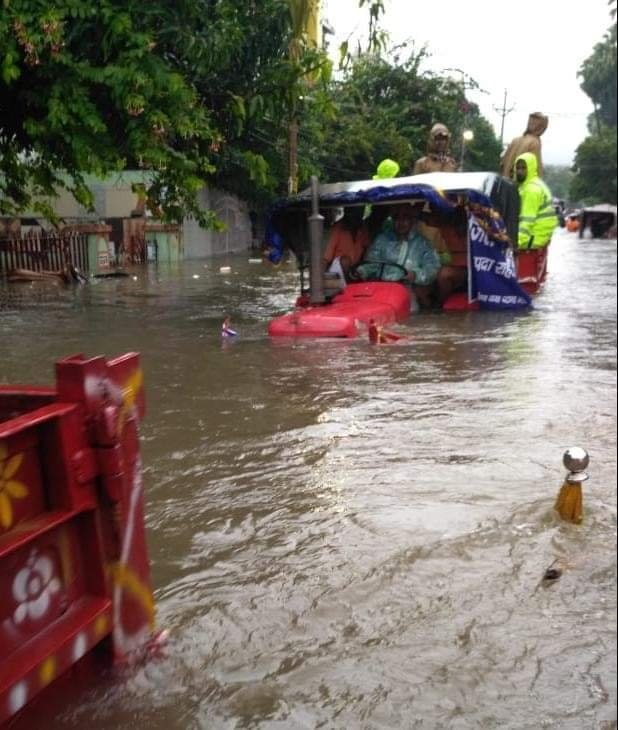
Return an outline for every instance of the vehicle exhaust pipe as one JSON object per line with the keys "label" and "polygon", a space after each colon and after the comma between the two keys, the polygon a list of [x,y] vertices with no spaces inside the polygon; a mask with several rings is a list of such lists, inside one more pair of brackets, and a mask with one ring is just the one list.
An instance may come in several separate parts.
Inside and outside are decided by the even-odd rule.
{"label": "vehicle exhaust pipe", "polygon": [[321,304],[325,302],[323,268],[323,250],[322,252],[324,229],[324,218],[319,211],[319,182],[317,176],[312,176],[311,181],[312,203],[312,213],[308,220],[310,247],[311,252],[310,263],[310,298],[311,304]]}

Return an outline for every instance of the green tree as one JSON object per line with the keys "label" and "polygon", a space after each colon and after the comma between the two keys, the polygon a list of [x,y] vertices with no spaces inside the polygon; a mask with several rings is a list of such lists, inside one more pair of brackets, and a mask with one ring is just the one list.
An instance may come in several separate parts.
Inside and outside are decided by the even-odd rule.
{"label": "green tree", "polygon": [[570,188],[574,175],[572,171],[568,166],[550,165],[546,165],[544,169],[544,180],[549,187],[554,197],[564,200],[568,200],[570,196]]}
{"label": "green tree", "polygon": [[596,134],[589,137],[580,145],[576,152],[575,165],[577,173],[572,183],[570,193],[572,199],[583,203],[592,204],[601,202],[617,204],[617,155],[616,128],[603,128],[600,134]]}
{"label": "green tree", "polygon": [[153,171],[152,205],[161,205],[170,217],[178,217],[180,210],[193,207],[194,194],[211,168],[206,150],[216,137],[207,111],[200,105],[194,86],[160,49],[159,16],[134,2],[120,4],[109,0],[93,3],[82,0],[16,0],[5,2],[0,19],[0,100],[0,154],[3,160],[0,181],[0,212],[12,214],[31,207],[49,215],[49,209],[41,200],[65,185],[84,206],[93,202],[84,178],[89,173],[100,176],[129,167],[140,167]]}
{"label": "green tree", "polygon": [[409,174],[416,159],[424,154],[429,130],[436,121],[444,122],[451,130],[455,141],[453,153],[459,155],[463,129],[469,126],[475,133],[475,140],[466,151],[467,169],[496,169],[500,152],[500,145],[491,126],[480,114],[476,106],[467,102],[460,84],[450,78],[421,72],[420,68],[427,52],[423,49],[418,52],[413,51],[407,61],[393,63],[375,54],[366,54],[356,59],[346,75],[331,86],[333,111],[330,117],[304,121],[303,126],[308,130],[301,143],[301,158],[313,161],[313,172],[320,172],[324,180],[361,179],[372,177],[378,163],[387,156],[399,162],[403,174]]}
{"label": "green tree", "polygon": [[214,217],[197,210],[194,193],[207,181],[226,186],[235,192],[256,191],[255,197],[272,195],[280,175],[282,151],[272,140],[286,140],[280,129],[292,97],[298,97],[299,80],[324,60],[316,50],[302,49],[292,64],[287,55],[292,32],[288,0],[262,0],[258,3],[244,0],[155,0],[150,3],[74,0],[5,0],[0,20],[0,154],[3,160],[0,181],[0,212],[13,214],[30,207],[51,214],[43,199],[65,185],[84,206],[92,202],[84,177],[135,167],[149,172],[148,200],[151,208],[161,208],[165,217],[178,220],[185,212],[193,212],[203,224],[212,223]]}
{"label": "green tree", "polygon": [[618,80],[617,67],[617,43],[616,26],[614,25],[608,32],[602,42],[595,45],[593,52],[583,63],[578,74],[581,80],[581,87],[593,102],[598,124],[603,124],[615,127],[617,123],[617,84]]}
{"label": "green tree", "polygon": [[[589,203],[606,202],[616,203],[616,181],[618,164],[616,144],[617,109],[617,45],[616,26],[614,25],[606,34],[602,42],[596,45],[591,56],[584,61],[579,73],[582,88],[591,99],[595,108],[595,112],[589,123],[591,135],[577,148],[574,167],[575,174],[571,187],[571,198]],[[615,2],[609,2],[612,14],[615,18]]]}

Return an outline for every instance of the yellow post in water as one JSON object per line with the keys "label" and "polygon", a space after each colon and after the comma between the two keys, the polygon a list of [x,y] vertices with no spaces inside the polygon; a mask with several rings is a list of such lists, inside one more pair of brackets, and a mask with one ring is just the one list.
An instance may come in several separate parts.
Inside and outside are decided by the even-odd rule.
{"label": "yellow post in water", "polygon": [[569,472],[561,488],[556,501],[555,508],[563,520],[579,525],[583,519],[583,501],[582,484],[589,479],[586,470],[590,461],[588,453],[583,449],[576,446],[565,451],[563,462]]}

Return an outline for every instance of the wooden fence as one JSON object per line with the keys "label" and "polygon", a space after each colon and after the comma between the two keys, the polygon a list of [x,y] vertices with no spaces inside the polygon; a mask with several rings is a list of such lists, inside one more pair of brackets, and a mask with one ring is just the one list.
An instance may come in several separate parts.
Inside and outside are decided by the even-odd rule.
{"label": "wooden fence", "polygon": [[35,271],[57,271],[61,269],[67,264],[71,264],[84,272],[89,271],[88,250],[88,238],[86,234],[72,232],[54,233],[38,232],[29,233],[22,237],[0,238],[0,275],[8,273],[16,269],[25,269]]}

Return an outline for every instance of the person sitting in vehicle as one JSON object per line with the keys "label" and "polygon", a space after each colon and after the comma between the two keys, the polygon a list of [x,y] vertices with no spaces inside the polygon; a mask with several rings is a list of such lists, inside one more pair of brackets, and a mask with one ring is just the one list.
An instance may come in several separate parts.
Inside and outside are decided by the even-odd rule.
{"label": "person sitting in vehicle", "polygon": [[323,259],[325,272],[333,267],[337,271],[342,270],[345,277],[347,278],[351,268],[355,266],[361,261],[370,241],[367,227],[363,222],[363,206],[345,208],[343,217],[332,226]]}
{"label": "person sitting in vehicle", "polygon": [[436,215],[430,211],[421,214],[421,221],[418,226],[419,232],[427,238],[440,258],[441,266],[437,276],[436,289],[437,300],[439,304],[443,304],[451,294],[465,289],[468,281],[468,240],[468,223],[466,211],[463,207],[458,207],[452,213]]}
{"label": "person sitting in vehicle", "polygon": [[392,212],[393,228],[381,232],[367,252],[363,263],[357,267],[357,273],[361,279],[379,278],[386,281],[406,281],[412,286],[418,302],[424,306],[431,306],[432,290],[441,266],[439,256],[425,237],[417,230],[420,208],[409,204],[401,204],[396,206]]}

